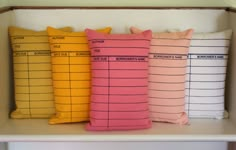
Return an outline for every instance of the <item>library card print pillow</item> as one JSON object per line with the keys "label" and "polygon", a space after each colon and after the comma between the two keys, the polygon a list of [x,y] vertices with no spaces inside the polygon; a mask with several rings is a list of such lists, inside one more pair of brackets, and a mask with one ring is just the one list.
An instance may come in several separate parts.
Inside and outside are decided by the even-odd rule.
{"label": "library card print pillow", "polygon": [[[185,86],[186,74],[187,56],[192,35],[193,31],[194,30],[190,29],[182,32],[164,33],[153,33],[152,36],[150,51],[149,56],[149,101],[152,121],[156,121],[167,122],[179,124],[188,124],[188,118],[185,112]],[[138,33],[143,32],[139,29],[131,26],[131,33]]]}
{"label": "library card print pillow", "polygon": [[147,95],[148,93],[148,53],[150,45],[151,34],[150,30],[137,34],[114,34],[110,35],[106,34],[102,34],[90,29],[86,29],[87,34],[91,51],[92,87],[90,110],[90,123],[86,127],[87,130],[126,130],[147,128],[151,127],[151,122],[149,118],[149,112]]}
{"label": "library card print pillow", "polygon": [[217,118],[219,119],[224,118],[224,105],[225,101],[224,100],[226,72],[227,66],[228,54],[232,32],[232,30],[226,30],[221,32],[205,33],[194,33],[193,36],[189,52],[188,65],[188,75],[186,85],[187,85],[186,110],[190,118]]}
{"label": "library card print pillow", "polygon": [[[85,32],[66,32],[52,28],[51,26],[47,28],[51,48],[52,58],[52,68],[53,84],[56,113],[49,121],[49,124],[68,123],[74,122],[89,121],[89,112],[90,90],[90,82],[91,78],[90,69],[90,51],[89,51],[87,38]],[[102,29],[98,31],[108,33],[112,30],[110,27]]]}
{"label": "library card print pillow", "polygon": [[[15,99],[16,109],[11,114],[11,118],[48,118],[55,113],[55,109],[54,105],[52,83],[51,76],[51,63],[50,50],[47,33],[46,31],[35,31],[11,26],[13,27],[9,27],[9,34],[11,39],[11,43],[13,51],[14,82],[15,92]],[[71,28],[68,27],[60,29],[66,31],[71,31]]]}

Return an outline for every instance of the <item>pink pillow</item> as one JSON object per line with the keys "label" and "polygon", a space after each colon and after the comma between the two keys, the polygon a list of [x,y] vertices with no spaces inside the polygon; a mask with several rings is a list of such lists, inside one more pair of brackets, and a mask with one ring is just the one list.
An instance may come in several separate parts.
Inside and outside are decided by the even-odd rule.
{"label": "pink pillow", "polygon": [[90,123],[86,127],[87,130],[121,130],[142,129],[151,127],[151,123],[148,103],[148,54],[150,46],[151,34],[150,30],[137,34],[116,34],[110,35],[96,32],[95,30],[86,29],[90,50],[91,48],[92,82],[92,87],[90,113]]}
{"label": "pink pillow", "polygon": [[[187,58],[191,37],[193,32],[192,28],[183,32],[161,33],[153,33],[152,36],[150,51],[149,56],[149,99],[151,115],[153,121],[157,121],[174,123],[181,124],[188,124],[188,118],[185,112],[185,82],[186,76]],[[131,33],[138,33],[142,32],[141,30],[131,26]]]}

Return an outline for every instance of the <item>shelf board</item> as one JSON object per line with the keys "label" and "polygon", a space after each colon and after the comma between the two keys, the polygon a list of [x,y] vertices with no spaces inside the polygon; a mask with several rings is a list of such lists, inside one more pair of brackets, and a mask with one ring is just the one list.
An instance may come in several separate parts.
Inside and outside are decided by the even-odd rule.
{"label": "shelf board", "polygon": [[47,120],[45,119],[26,119],[18,120],[8,119],[0,128],[0,141],[7,141],[5,142],[14,141],[236,141],[236,127],[229,119],[219,120],[196,119],[189,121],[192,123],[189,125],[184,125],[184,126],[172,124],[164,123],[153,123],[153,127],[150,129],[141,130],[123,131],[87,131],[84,129],[85,123],[64,124],[54,125],[48,125]]}

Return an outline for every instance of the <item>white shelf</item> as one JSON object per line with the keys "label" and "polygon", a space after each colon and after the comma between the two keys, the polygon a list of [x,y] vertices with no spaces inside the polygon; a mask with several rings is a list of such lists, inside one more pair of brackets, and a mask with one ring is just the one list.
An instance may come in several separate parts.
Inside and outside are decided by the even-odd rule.
{"label": "white shelf", "polygon": [[8,109],[14,107],[13,98],[14,91],[12,87],[12,75],[9,70],[12,65],[10,59],[9,50],[10,52],[7,29],[9,25],[13,25],[36,30],[42,30],[49,25],[56,27],[71,26],[77,31],[87,27],[92,28],[104,27],[104,22],[113,27],[115,33],[122,33],[128,31],[128,27],[136,25],[141,28],[149,28],[158,29],[158,31],[164,31],[168,29],[176,29],[183,30],[189,28],[194,28],[196,32],[209,32],[220,31],[231,27],[234,31],[234,39],[236,36],[236,13],[227,12],[219,9],[201,10],[194,9],[194,10],[183,9],[179,10],[172,10],[168,9],[164,10],[153,9],[147,10],[122,10],[116,9],[112,10],[74,9],[69,10],[61,9],[39,9],[35,10],[27,9],[18,9],[0,14],[0,19],[5,21],[0,24],[0,36],[2,48],[0,59],[0,64],[5,64],[0,67],[0,118],[0,141],[12,142],[13,141],[21,141],[25,142],[32,141],[38,142],[42,141],[46,142],[53,141],[107,141],[144,141],[148,142],[157,141],[230,141],[236,141],[236,103],[235,99],[236,95],[236,70],[234,69],[236,66],[236,44],[233,42],[230,55],[228,72],[226,98],[230,119],[221,120],[195,119],[190,121],[192,125],[185,126],[163,123],[153,123],[153,128],[144,130],[122,131],[89,132],[84,129],[85,123],[48,125],[48,119],[26,119],[20,120],[6,119],[12,110]]}
{"label": "white shelf", "polygon": [[236,127],[231,121],[227,119],[223,120],[211,120],[197,119],[191,120],[191,125],[186,126],[182,126],[173,124],[161,123],[153,123],[153,128],[144,130],[122,131],[102,131],[94,132],[84,130],[85,123],[66,124],[54,125],[48,125],[46,119],[34,119],[16,120],[10,119],[0,127],[0,141],[40,141],[236,141]]}

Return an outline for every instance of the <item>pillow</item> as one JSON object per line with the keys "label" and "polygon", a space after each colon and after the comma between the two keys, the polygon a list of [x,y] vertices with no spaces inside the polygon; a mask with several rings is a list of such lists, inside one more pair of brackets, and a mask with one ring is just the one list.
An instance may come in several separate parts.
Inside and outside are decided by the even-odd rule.
{"label": "pillow", "polygon": [[[55,113],[54,103],[53,98],[53,93],[51,76],[51,65],[50,50],[46,31],[35,31],[21,28],[17,27],[9,27],[9,31],[13,53],[14,80],[15,94],[15,99],[16,109],[11,114],[11,118],[48,118]],[[71,28],[68,27],[61,30],[67,31],[71,31]]]}
{"label": "pillow", "polygon": [[87,130],[121,130],[142,129],[151,127],[151,122],[149,118],[149,111],[147,95],[148,93],[148,53],[150,45],[151,34],[150,30],[137,34],[116,34],[110,35],[98,33],[95,31],[88,29],[86,31],[88,38],[91,51],[92,79],[92,91],[90,109],[90,123],[86,127]]}
{"label": "pillow", "polygon": [[[167,122],[181,124],[188,124],[188,118],[185,112],[185,82],[186,74],[187,56],[189,48],[190,40],[193,32],[192,28],[183,32],[163,33],[153,33],[152,36],[150,51],[149,56],[149,100],[152,120],[155,121]],[[139,33],[143,31],[134,27],[131,27],[130,29],[132,33]]]}
{"label": "pillow", "polygon": [[232,32],[232,30],[224,30],[226,31],[211,33],[194,33],[190,48],[188,62],[188,75],[186,85],[187,85],[186,110],[190,118],[218,118],[220,119],[224,117],[224,103],[225,84],[228,54]]}
{"label": "pillow", "polygon": [[[49,119],[49,124],[67,123],[76,122],[89,121],[89,111],[90,89],[90,51],[89,51],[87,38],[85,32],[66,32],[52,28],[53,27],[48,27],[47,29],[49,37],[50,46],[51,46],[52,59],[53,83],[55,104],[56,110],[56,114]],[[98,31],[108,33],[112,30],[109,27],[104,29]]]}

